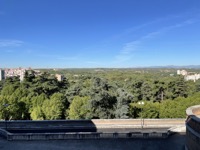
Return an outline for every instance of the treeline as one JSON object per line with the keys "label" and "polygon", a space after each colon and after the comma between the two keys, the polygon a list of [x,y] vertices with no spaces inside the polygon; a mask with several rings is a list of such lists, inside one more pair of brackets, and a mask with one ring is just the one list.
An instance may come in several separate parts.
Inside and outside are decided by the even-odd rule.
{"label": "treeline", "polygon": [[[34,71],[26,72],[24,79],[21,83],[18,77],[12,77],[0,82],[0,119],[22,120],[42,120],[65,119],[94,119],[133,118],[145,117],[146,118],[186,118],[185,111],[187,107],[200,103],[200,81],[195,82],[189,81],[185,81],[182,76],[170,75],[170,72],[164,72],[160,71],[148,72],[125,70],[118,70],[112,71],[101,71],[75,72],[63,72],[66,78],[62,81],[58,81],[53,74],[45,72],[38,76],[35,76]],[[142,100],[145,105],[138,105]],[[53,70],[51,73],[55,73]]]}

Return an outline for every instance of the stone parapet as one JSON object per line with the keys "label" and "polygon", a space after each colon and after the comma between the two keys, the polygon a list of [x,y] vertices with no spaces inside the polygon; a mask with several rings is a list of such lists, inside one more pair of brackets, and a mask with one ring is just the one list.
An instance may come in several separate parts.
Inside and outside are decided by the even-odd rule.
{"label": "stone parapet", "polygon": [[[173,132],[178,132],[180,127],[180,133],[184,127],[185,123],[184,119],[135,119],[95,119],[93,120],[70,120],[36,121],[0,121],[0,128],[2,128],[0,135],[8,140],[48,140],[71,139],[94,139],[115,138],[166,138]],[[172,131],[171,127],[174,127]],[[166,130],[170,128],[171,130]]]}
{"label": "stone parapet", "polygon": [[132,132],[128,133],[110,133],[92,132],[85,132],[67,133],[19,133],[21,134],[11,133],[7,132],[7,140],[11,141],[20,140],[26,140],[30,141],[35,140],[58,140],[81,139],[108,139],[119,138],[128,139],[132,138],[137,139],[137,138],[141,139],[161,138],[166,138],[170,135],[169,134],[168,132],[158,133],[141,133],[143,132],[136,133]]}
{"label": "stone parapet", "polygon": [[93,119],[91,120],[48,120],[38,121],[22,120],[4,121],[0,121],[0,128],[17,129],[32,129],[37,128],[35,129],[42,128],[61,128],[73,127],[76,128],[82,127],[99,128],[105,128],[109,127],[116,128],[141,128],[141,124],[144,128],[167,128],[185,126],[185,119],[136,119]]}
{"label": "stone parapet", "polygon": [[200,111],[200,105],[196,105],[196,106],[189,107],[186,111],[186,113],[188,117],[186,121],[186,149],[191,150],[199,150],[200,148],[200,117],[199,119]]}

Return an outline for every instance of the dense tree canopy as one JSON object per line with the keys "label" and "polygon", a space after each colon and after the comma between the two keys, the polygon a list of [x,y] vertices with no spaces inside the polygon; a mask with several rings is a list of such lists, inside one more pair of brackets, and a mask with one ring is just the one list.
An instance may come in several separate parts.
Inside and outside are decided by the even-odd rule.
{"label": "dense tree canopy", "polygon": [[[124,119],[129,118],[137,118],[141,117],[150,118],[185,118],[185,111],[187,107],[200,103],[200,79],[195,82],[191,81],[185,81],[183,77],[175,74],[175,70],[157,69],[158,70],[140,69],[136,70],[128,69],[102,69],[96,70],[59,70],[56,72],[52,70],[45,70],[42,74],[37,75],[32,71],[27,71],[25,74],[24,80],[20,82],[19,77],[14,77],[6,78],[6,80],[0,81],[0,119],[9,119],[13,120],[22,119],[43,120],[66,119],[89,119],[98,118],[105,119],[120,118]],[[65,75],[64,81],[58,81],[54,75],[56,73],[61,73]],[[139,101],[143,101],[144,105],[142,106],[138,104]]]}

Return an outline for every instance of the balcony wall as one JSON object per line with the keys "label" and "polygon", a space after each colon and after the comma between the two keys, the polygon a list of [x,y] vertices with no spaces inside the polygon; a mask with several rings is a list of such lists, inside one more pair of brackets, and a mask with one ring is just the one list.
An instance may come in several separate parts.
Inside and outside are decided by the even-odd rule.
{"label": "balcony wall", "polygon": [[199,150],[200,148],[200,105],[196,105],[196,106],[189,107],[186,111],[188,117],[186,121],[186,149],[191,150]]}

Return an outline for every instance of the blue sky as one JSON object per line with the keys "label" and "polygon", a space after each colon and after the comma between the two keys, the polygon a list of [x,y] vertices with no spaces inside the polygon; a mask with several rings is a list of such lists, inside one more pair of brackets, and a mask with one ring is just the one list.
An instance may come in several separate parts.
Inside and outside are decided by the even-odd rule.
{"label": "blue sky", "polygon": [[139,67],[154,66],[177,65],[200,65],[200,0],[104,0],[0,0],[0,68],[9,67],[31,67],[36,68],[40,67],[57,68],[67,68],[116,67]]}

